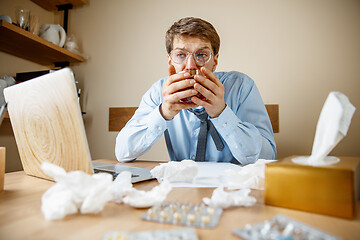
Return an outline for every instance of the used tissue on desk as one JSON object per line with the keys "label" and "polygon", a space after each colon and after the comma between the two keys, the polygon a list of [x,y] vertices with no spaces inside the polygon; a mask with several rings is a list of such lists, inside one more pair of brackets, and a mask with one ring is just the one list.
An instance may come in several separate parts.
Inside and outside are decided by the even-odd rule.
{"label": "used tissue on desk", "polygon": [[191,183],[194,179],[196,176],[198,172],[198,166],[196,162],[191,160],[183,160],[179,162],[173,161],[171,161],[167,163],[164,163],[152,169],[151,172],[152,176],[154,177],[160,182],[166,179],[170,182],[187,182]]}
{"label": "used tissue on desk", "polygon": [[120,173],[109,187],[112,194],[112,200],[117,203],[121,203],[123,202],[123,198],[125,197],[127,193],[133,190],[133,186],[131,182],[131,173],[127,171],[124,171]]}
{"label": "used tissue on desk", "polygon": [[125,197],[123,199],[124,203],[125,203],[133,207],[140,208],[145,208],[150,207],[156,204],[158,204],[165,200],[166,196],[170,192],[172,188],[170,184],[167,180],[165,180],[161,182],[159,186],[154,187],[152,190],[148,191],[137,190],[133,188],[129,191],[127,192]]}
{"label": "used tissue on desk", "polygon": [[224,185],[229,189],[251,189],[264,190],[265,174],[265,159],[259,159],[253,164],[249,164],[242,167],[240,171],[238,171],[231,169],[225,170],[222,179]]}
{"label": "used tissue on desk", "polygon": [[42,199],[42,211],[46,219],[52,220],[56,219],[60,219],[69,214],[77,213],[79,209],[82,214],[91,213],[97,213],[103,210],[105,203],[112,199],[111,193],[108,189],[112,182],[112,176],[109,174],[100,174],[90,175],[80,171],[73,171],[68,173],[61,167],[45,162],[41,165],[43,171],[49,176],[53,178],[57,183],[43,194]]}
{"label": "used tissue on desk", "polygon": [[249,196],[249,194],[251,190],[249,189],[243,189],[236,191],[226,192],[223,187],[217,187],[213,192],[211,199],[207,198],[203,198],[203,202],[208,205],[215,207],[219,207],[224,209],[233,206],[243,206],[248,207],[253,205],[256,203],[256,199],[253,197]]}
{"label": "used tissue on desk", "polygon": [[294,158],[292,162],[299,164],[317,166],[322,166],[336,163],[340,160],[335,157],[327,156],[334,148],[346,135],[353,115],[355,111],[355,107],[350,102],[347,96],[339,92],[330,92],[322,109],[317,125],[311,156],[306,158],[306,156]]}
{"label": "used tissue on desk", "polygon": [[153,189],[147,192],[134,189],[131,183],[131,173],[126,171],[120,173],[114,181],[112,181],[112,175],[107,173],[99,173],[90,175],[81,171],[73,171],[68,173],[62,168],[51,163],[43,162],[41,167],[45,174],[53,178],[57,183],[46,191],[42,197],[42,204],[41,209],[46,219],[51,220],[61,219],[67,215],[76,213],[80,210],[81,214],[86,214],[91,213],[95,214],[101,212],[108,201],[115,201],[117,204],[123,202],[134,207],[140,207],[151,206],[164,200],[171,189],[166,181]]}

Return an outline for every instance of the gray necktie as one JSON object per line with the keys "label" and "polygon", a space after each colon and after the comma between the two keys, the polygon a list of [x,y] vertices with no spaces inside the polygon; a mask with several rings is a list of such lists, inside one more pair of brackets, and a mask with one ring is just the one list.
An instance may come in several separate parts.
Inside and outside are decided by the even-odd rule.
{"label": "gray necktie", "polygon": [[196,111],[192,109],[188,109],[188,110],[196,115],[200,120],[201,121],[199,134],[198,139],[196,155],[195,161],[204,161],[205,159],[206,148],[207,136],[208,130],[214,142],[218,151],[222,151],[224,147],[224,145],[217,131],[212,122],[208,119],[208,115],[204,109],[200,111]]}

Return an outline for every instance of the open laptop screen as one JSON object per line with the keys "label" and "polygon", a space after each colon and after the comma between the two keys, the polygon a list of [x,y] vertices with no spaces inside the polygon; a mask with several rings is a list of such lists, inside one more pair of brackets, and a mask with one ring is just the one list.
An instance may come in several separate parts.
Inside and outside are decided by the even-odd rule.
{"label": "open laptop screen", "polygon": [[40,167],[41,163],[45,161],[55,164],[63,168],[67,171],[81,170],[87,173],[93,173],[91,162],[91,158],[77,95],[74,77],[72,72],[68,67],[13,86],[9,87],[4,90],[4,94],[13,130],[24,170],[27,174],[47,179],[50,179],[47,175],[43,173]]}

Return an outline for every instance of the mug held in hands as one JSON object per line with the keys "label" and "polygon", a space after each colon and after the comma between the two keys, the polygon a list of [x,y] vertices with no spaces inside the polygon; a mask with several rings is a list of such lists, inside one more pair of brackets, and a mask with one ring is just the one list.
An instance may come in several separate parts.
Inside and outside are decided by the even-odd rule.
{"label": "mug held in hands", "polygon": [[[190,79],[193,79],[195,75],[199,75],[202,73],[198,70],[192,69],[194,70],[187,70],[183,71],[189,72],[191,76],[190,75]],[[192,103],[191,98],[192,96],[188,97],[187,97],[180,100],[181,103]],[[202,100],[206,100],[206,99],[202,94],[198,93],[199,94],[193,95]],[[185,90],[194,88],[192,87],[191,87],[189,88],[183,89]]]}

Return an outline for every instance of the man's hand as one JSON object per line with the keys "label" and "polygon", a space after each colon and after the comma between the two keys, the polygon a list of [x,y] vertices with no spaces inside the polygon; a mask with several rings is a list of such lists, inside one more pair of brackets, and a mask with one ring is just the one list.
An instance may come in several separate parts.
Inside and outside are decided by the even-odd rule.
{"label": "man's hand", "polygon": [[193,88],[195,82],[194,79],[187,79],[191,76],[188,72],[176,73],[174,66],[170,65],[168,71],[169,71],[169,75],[168,79],[164,82],[162,91],[163,101],[160,107],[160,112],[162,116],[163,116],[165,120],[171,120],[178,113],[183,109],[194,108],[199,106],[194,103],[183,103],[179,101],[184,98],[190,97],[199,93],[195,90]]}
{"label": "man's hand", "polygon": [[218,117],[222,112],[226,106],[224,99],[224,95],[225,89],[223,85],[220,80],[216,77],[214,73],[204,67],[200,69],[204,76],[198,75],[195,76],[196,83],[194,85],[194,89],[203,95],[207,99],[203,101],[195,96],[191,97],[192,102],[197,105],[204,107],[208,115],[212,118]]}

